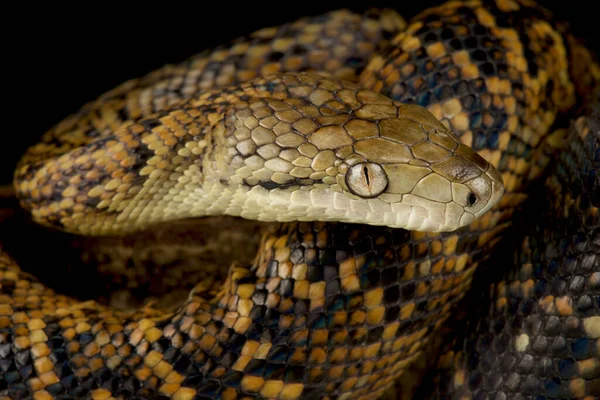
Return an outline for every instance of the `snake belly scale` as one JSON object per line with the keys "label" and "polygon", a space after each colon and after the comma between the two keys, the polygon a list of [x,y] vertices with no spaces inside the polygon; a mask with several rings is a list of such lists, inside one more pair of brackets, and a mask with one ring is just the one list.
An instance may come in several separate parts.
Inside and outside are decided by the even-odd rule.
{"label": "snake belly scale", "polygon": [[[59,398],[368,398],[381,395],[423,352],[469,287],[477,265],[490,258],[515,209],[524,201],[529,180],[539,176],[560,144],[551,133],[555,123],[588,96],[600,73],[589,54],[560,26],[555,30],[548,13],[529,1],[453,1],[423,12],[407,25],[390,10],[358,16],[345,11],[262,31],[231,46],[202,54],[180,66],[171,66],[119,87],[56,127],[25,155],[16,172],[16,190],[24,207],[41,223],[83,234],[119,233],[168,219],[221,213],[286,222],[275,233],[265,234],[253,265],[233,265],[222,287],[197,286],[183,305],[167,312],[148,307],[131,313],[58,295],[41,285],[3,254],[0,272],[0,355],[6,378],[0,386],[0,394],[10,397]],[[341,38],[338,51],[331,51],[334,78],[295,70],[320,70],[311,64],[328,65],[306,45],[322,27],[323,34]],[[352,70],[335,58],[352,59],[352,51],[365,58]],[[365,46],[355,46],[345,30],[353,31],[376,55],[364,54]],[[281,53],[278,64],[265,61],[268,51]],[[358,84],[337,79],[358,76]],[[380,36],[398,33],[389,43]]]}

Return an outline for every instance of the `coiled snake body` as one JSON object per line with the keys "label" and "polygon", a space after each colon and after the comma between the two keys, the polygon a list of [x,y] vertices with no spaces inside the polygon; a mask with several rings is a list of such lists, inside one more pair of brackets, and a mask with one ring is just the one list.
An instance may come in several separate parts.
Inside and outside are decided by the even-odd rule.
{"label": "coiled snake body", "polygon": [[[170,219],[221,213],[284,222],[276,232],[265,234],[253,265],[233,265],[221,288],[197,286],[184,304],[169,313],[149,307],[129,313],[55,294],[3,256],[0,273],[0,365],[5,372],[0,394],[13,398],[283,398],[368,398],[381,395],[426,352],[469,287],[478,265],[488,260],[511,225],[513,214],[526,198],[526,189],[565,146],[561,120],[589,98],[600,77],[600,69],[562,25],[553,23],[549,14],[528,1],[454,1],[422,12],[405,27],[400,17],[388,10],[360,16],[344,11],[260,31],[227,47],[206,52],[180,65],[166,67],[143,78],[125,83],[59,124],[25,155],[16,171],[15,187],[21,202],[39,222],[83,234],[118,233]],[[548,386],[502,386],[502,372],[486,375],[495,387],[480,376],[462,388],[473,362],[463,367],[460,349],[446,349],[440,367],[457,367],[449,385],[441,372],[432,386],[439,397],[518,393],[525,397],[543,395]],[[562,388],[561,395],[582,398],[597,395],[597,366],[582,367],[578,384]],[[571,310],[582,335],[597,343],[599,304],[595,301],[582,317]],[[598,299],[596,260],[585,279],[590,298]],[[593,131],[576,136],[585,142],[591,155]],[[513,347],[526,348],[525,339],[517,334]],[[588,212],[591,226],[597,226],[597,209]],[[334,79],[302,71],[328,72]],[[585,353],[592,364],[599,351]],[[591,174],[589,165],[580,173]]]}

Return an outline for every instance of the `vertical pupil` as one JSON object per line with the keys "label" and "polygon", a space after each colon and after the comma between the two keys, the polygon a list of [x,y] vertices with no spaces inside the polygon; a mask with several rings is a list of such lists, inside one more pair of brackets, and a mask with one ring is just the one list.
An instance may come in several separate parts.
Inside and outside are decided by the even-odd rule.
{"label": "vertical pupil", "polygon": [[368,167],[366,166],[364,166],[363,169],[363,173],[364,173],[367,186],[370,186],[370,183]]}

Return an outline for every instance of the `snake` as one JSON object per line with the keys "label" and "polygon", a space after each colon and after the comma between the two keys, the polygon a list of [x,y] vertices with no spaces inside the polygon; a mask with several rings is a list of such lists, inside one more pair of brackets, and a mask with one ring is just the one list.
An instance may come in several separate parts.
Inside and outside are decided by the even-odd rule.
{"label": "snake", "polygon": [[[600,70],[589,51],[546,10],[527,0],[467,1],[447,2],[422,12],[406,23],[394,10],[369,11],[361,15],[343,10],[260,31],[126,83],[105,94],[53,128],[23,156],[15,172],[15,190],[22,205],[39,224],[84,235],[117,235],[174,219],[223,214],[280,223],[275,231],[264,234],[252,264],[233,264],[220,287],[198,284],[174,311],[149,307],[127,312],[57,294],[23,270],[4,252],[0,263],[0,395],[9,398],[128,398],[221,399],[254,398],[358,399],[381,397],[424,356],[440,361],[427,388],[440,398],[538,398],[542,396],[590,399],[598,395],[598,314],[597,203],[586,197],[587,189],[597,194],[597,125],[579,129],[580,133],[564,137],[569,117],[589,101],[600,78]],[[554,196],[564,187],[573,189],[531,214],[557,217],[557,223],[542,218],[537,228],[520,227],[526,237],[519,251],[523,271],[499,277],[497,311],[514,319],[498,328],[493,307],[474,327],[459,320],[467,339],[457,339],[439,356],[427,354],[449,323],[474,282],[502,267],[495,265],[531,189],[551,169],[546,186]],[[505,347],[509,341],[527,364],[535,323],[523,324],[523,312],[506,306],[507,292],[539,297],[545,311],[540,323],[575,325],[578,331],[557,330],[581,364],[576,372],[558,355],[540,356],[549,373],[518,369],[524,383],[489,364],[492,355],[516,356]],[[560,270],[560,278],[581,268],[576,280],[586,291],[581,309],[565,306],[576,299],[557,282],[557,299],[535,286],[545,287],[545,266]],[[558,252],[568,246],[573,226],[585,238],[572,243],[575,256],[564,257]],[[560,386],[565,378],[573,378],[572,385]]]}

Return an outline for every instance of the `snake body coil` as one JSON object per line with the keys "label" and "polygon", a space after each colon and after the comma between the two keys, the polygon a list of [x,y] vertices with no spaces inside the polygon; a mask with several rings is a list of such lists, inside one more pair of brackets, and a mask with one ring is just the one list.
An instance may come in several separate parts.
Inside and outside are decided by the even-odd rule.
{"label": "snake body coil", "polygon": [[476,321],[463,315],[447,325],[460,331],[451,335],[437,366],[431,373],[433,393],[422,393],[423,397],[436,399],[457,398],[498,398],[523,399],[538,396],[549,398],[592,399],[600,396],[600,314],[599,310],[600,284],[600,97],[585,114],[574,121],[566,138],[568,145],[553,158],[549,175],[522,213],[532,214],[531,207],[536,209],[535,217],[524,219],[516,225],[510,243],[513,250],[506,252],[507,257],[499,257],[493,266],[477,271],[474,286],[483,290],[473,291],[465,298],[464,314],[483,316]]}
{"label": "snake body coil", "polygon": [[[14,398],[223,398],[319,398],[364,399],[382,395],[429,346],[470,286],[477,266],[491,258],[515,211],[522,203],[531,180],[540,176],[563,143],[553,131],[600,80],[600,69],[562,26],[553,23],[548,13],[528,1],[452,1],[418,14],[390,43],[380,38],[403,27],[402,20],[390,12],[360,16],[342,12],[261,31],[246,39],[122,85],[58,125],[27,153],[16,172],[16,188],[23,204],[41,222],[81,233],[110,233],[167,219],[208,214],[210,210],[255,218],[297,220],[310,211],[310,221],[283,223],[277,232],[265,234],[253,265],[234,265],[221,288],[197,286],[183,305],[169,312],[148,308],[129,313],[55,294],[18,268],[5,254],[0,263],[0,366],[6,371],[0,394]],[[340,78],[358,77],[358,85],[307,74],[284,74],[289,71],[322,69]],[[594,396],[595,385],[583,386],[577,397]],[[215,201],[228,191],[226,210]],[[377,224],[448,233],[384,228]],[[340,40],[320,41],[314,31]],[[282,72],[274,81],[256,76]],[[334,216],[351,224],[324,222]],[[209,211],[193,210],[197,200]],[[440,385],[450,396],[455,389]]]}

